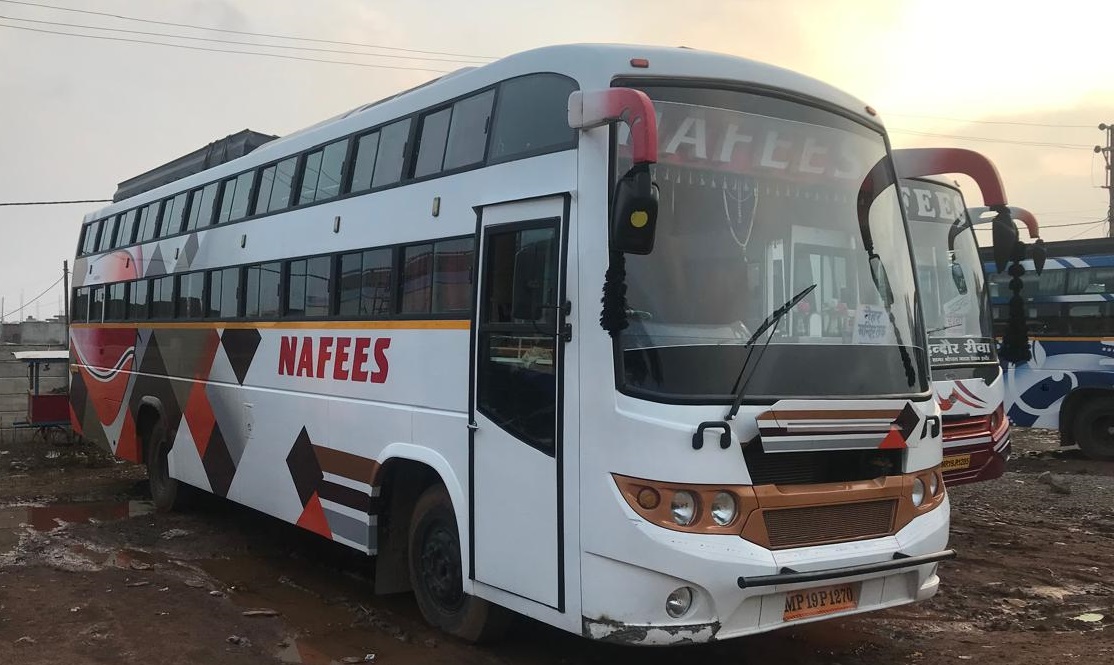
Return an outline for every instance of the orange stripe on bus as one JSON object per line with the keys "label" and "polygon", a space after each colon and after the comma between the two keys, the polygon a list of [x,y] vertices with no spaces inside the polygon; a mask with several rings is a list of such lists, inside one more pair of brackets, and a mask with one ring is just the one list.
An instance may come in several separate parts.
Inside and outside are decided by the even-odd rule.
{"label": "orange stripe on bus", "polygon": [[206,322],[145,322],[123,323],[74,323],[71,328],[116,329],[237,329],[380,329],[403,330],[469,330],[470,320],[387,320],[385,321],[291,321],[257,322],[222,321]]}

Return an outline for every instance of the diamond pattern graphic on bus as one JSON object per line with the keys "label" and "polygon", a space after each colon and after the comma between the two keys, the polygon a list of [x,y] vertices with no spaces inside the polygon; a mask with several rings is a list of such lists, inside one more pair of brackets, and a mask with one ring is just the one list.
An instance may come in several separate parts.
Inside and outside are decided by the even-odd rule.
{"label": "diamond pattern graphic on bus", "polygon": [[181,272],[188,271],[199,248],[199,244],[196,232],[188,236],[185,243],[178,254],[178,259],[174,269],[176,273]]}
{"label": "diamond pattern graphic on bus", "polygon": [[160,245],[156,245],[152,254],[148,260],[148,264],[144,273],[145,277],[161,276],[166,274],[166,267]]}
{"label": "diamond pattern graphic on bus", "polygon": [[221,342],[239,384],[242,385],[261,341],[261,337],[258,331],[254,329],[225,329],[221,336]]}
{"label": "diamond pattern graphic on bus", "polygon": [[330,539],[332,534],[318,494],[318,489],[324,477],[307,430],[303,427],[290,450],[286,462],[303,508],[296,524]]}
{"label": "diamond pattern graphic on bus", "polygon": [[228,490],[232,483],[236,470],[236,466],[230,454],[219,424],[214,422],[211,432],[207,438],[207,443],[201,460],[214,493],[222,497],[227,496]]}

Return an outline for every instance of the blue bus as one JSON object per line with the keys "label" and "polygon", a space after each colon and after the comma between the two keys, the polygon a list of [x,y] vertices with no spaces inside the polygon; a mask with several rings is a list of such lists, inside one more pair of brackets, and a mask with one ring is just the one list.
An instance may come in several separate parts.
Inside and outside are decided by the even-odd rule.
{"label": "blue bus", "polygon": [[[1094,459],[1114,460],[1114,238],[1046,242],[1047,260],[1042,274],[1038,276],[1030,259],[1021,264],[1027,270],[1022,277],[1032,360],[1022,364],[1004,364],[1007,415],[1014,426],[1058,429],[1062,446],[1078,445],[1086,455]],[[980,252],[988,275],[996,338],[1000,339],[1005,329],[1011,292],[1008,287],[1011,278],[1005,273],[996,273],[989,251]]]}

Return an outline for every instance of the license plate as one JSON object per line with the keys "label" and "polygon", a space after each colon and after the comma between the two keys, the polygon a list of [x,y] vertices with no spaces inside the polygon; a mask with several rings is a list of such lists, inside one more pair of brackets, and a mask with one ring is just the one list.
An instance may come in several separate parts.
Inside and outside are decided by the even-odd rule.
{"label": "license plate", "polygon": [[971,455],[967,454],[968,455],[961,455],[948,457],[944,457],[942,461],[942,470],[944,471],[968,469],[971,465]]}
{"label": "license plate", "polygon": [[789,621],[853,609],[857,607],[856,584],[844,584],[834,586],[787,592],[783,617],[783,621]]}

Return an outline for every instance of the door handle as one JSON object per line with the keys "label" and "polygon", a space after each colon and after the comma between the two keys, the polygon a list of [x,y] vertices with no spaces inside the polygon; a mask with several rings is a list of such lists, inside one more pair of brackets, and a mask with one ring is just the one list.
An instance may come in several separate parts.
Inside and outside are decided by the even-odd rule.
{"label": "door handle", "polygon": [[473,421],[467,424],[467,429],[470,431],[477,431],[479,428],[477,423]]}

